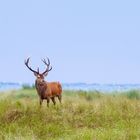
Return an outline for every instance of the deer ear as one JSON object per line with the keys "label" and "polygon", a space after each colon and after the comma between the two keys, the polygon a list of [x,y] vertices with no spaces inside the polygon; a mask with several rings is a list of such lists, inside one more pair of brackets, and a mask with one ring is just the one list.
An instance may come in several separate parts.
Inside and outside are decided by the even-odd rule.
{"label": "deer ear", "polygon": [[36,77],[38,75],[35,71],[34,74]]}
{"label": "deer ear", "polygon": [[47,72],[44,74],[42,75],[46,77],[48,74],[48,72]]}

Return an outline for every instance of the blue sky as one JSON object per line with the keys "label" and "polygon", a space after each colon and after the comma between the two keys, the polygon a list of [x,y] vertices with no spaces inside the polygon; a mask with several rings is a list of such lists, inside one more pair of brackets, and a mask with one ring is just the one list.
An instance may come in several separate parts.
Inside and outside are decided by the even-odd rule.
{"label": "blue sky", "polygon": [[1,67],[0,74],[0,81],[11,82],[34,82],[34,75],[24,66],[24,61],[29,55],[31,58],[31,66],[35,69],[39,66],[42,71],[44,70],[44,66],[40,59],[49,56],[53,69],[45,79],[49,81],[74,82],[101,83],[140,83],[140,7],[139,9],[140,1],[136,0],[132,1],[126,0],[119,0],[115,1],[103,0],[96,1],[90,0],[72,0],[68,1],[64,0],[55,0],[51,1],[45,0],[37,1],[39,0],[26,0],[22,1],[16,0],[6,0],[4,1],[0,1],[0,63]]}

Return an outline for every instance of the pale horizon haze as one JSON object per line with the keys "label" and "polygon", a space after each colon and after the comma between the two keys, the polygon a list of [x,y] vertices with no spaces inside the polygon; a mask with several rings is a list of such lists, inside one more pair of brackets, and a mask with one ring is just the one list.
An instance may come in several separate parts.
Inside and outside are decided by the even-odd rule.
{"label": "pale horizon haze", "polygon": [[53,69],[51,70],[46,78],[49,81],[59,81],[63,83],[75,83],[79,82],[84,83],[133,83],[131,84],[140,83],[140,7],[140,1],[136,0],[132,1],[124,0],[113,1],[109,0],[104,1],[102,0],[98,1],[88,0],[73,0],[69,1],[59,0],[50,1],[46,0],[26,0],[22,1],[16,0],[7,0],[3,1],[0,1],[0,67],[1,65],[0,73],[0,82],[10,82],[33,83],[35,79],[33,73],[26,68],[24,64],[25,59],[30,56],[31,58],[29,65],[36,70],[39,66],[41,71],[45,70],[45,66],[41,60],[42,58],[49,57]]}

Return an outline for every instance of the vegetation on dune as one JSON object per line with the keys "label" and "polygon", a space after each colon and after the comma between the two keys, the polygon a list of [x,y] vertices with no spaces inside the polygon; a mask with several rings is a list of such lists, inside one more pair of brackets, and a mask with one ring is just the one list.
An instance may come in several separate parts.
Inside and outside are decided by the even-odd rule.
{"label": "vegetation on dune", "polygon": [[0,93],[0,139],[9,140],[32,140],[30,139],[37,140],[109,140],[107,139],[116,140],[140,140],[140,99],[140,91],[131,91],[119,93],[111,93],[109,94],[105,93],[101,93],[97,91],[88,91],[90,92],[82,91],[63,91],[63,101],[61,106],[58,101],[55,107],[52,102],[48,109],[47,104],[44,100],[42,107],[40,109],[38,97],[34,88],[26,88],[16,91],[11,91],[7,93]]}

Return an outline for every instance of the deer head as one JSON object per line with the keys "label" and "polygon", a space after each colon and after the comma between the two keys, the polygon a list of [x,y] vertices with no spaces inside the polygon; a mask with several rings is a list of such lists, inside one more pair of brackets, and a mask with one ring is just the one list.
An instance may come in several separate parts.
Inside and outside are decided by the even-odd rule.
{"label": "deer head", "polygon": [[33,70],[29,65],[30,56],[29,59],[28,57],[26,61],[25,59],[25,64],[30,71],[32,71],[38,80],[44,80],[44,77],[48,75],[48,72],[52,70],[52,66],[50,66],[50,61],[48,57],[47,60],[48,61],[47,63],[45,59],[42,60],[45,65],[47,66],[45,71],[41,73],[40,74],[39,69],[38,67],[37,71]]}

